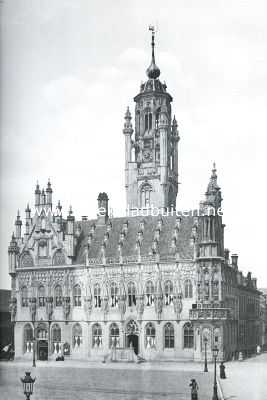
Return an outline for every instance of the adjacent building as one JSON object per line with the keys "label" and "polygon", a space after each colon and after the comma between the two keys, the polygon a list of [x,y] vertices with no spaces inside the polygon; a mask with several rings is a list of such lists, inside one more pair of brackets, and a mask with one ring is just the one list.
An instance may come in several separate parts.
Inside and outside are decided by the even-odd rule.
{"label": "adjacent building", "polygon": [[224,228],[221,209],[222,197],[214,164],[204,197],[198,209],[187,213],[177,211],[179,135],[177,122],[172,113],[172,96],[168,93],[166,84],[160,81],[160,71],[155,62],[154,47],[154,34],[152,30],[152,59],[147,71],[147,81],[141,84],[139,92],[135,97],[134,127],[129,107],[126,112],[123,132],[125,139],[125,182],[128,216],[114,218],[109,216],[108,195],[103,192],[98,195],[98,211],[95,219],[89,221],[86,216],[77,221],[72,209],[64,216],[61,204],[53,205],[51,182],[43,190],[37,183],[35,191],[35,205],[32,211],[28,204],[25,211],[25,228],[22,233],[22,220],[19,212],[15,222],[15,230],[9,246],[9,270],[12,280],[11,317],[15,327],[15,353],[17,358],[31,358],[34,350],[40,360],[63,354],[67,357],[93,360],[108,357],[128,358],[132,352],[147,360],[202,360],[204,356],[204,343],[206,338],[208,358],[212,357],[212,346],[219,346],[219,359],[229,359],[243,357],[255,351],[259,340],[259,323],[260,293],[257,289],[256,280],[250,273],[245,277],[238,268],[238,259],[235,254],[229,260],[229,252],[224,246]]}

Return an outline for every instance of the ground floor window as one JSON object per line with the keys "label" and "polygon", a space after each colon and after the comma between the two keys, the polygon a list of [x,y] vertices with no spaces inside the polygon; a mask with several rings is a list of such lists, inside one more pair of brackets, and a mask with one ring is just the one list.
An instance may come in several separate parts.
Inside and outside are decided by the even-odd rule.
{"label": "ground floor window", "polygon": [[112,323],[110,327],[110,348],[114,348],[119,347],[120,337],[119,332],[119,328],[117,324],[113,323]]}
{"label": "ground floor window", "polygon": [[81,325],[77,323],[77,324],[74,325],[73,330],[73,346],[74,350],[78,350],[81,347],[82,343],[82,329]]}
{"label": "ground floor window", "polygon": [[33,350],[33,329],[31,325],[30,324],[26,324],[24,328],[24,352],[27,353],[31,353]]}
{"label": "ground floor window", "polygon": [[102,329],[100,324],[94,324],[92,328],[92,337],[93,335],[92,346],[93,348],[97,349],[102,347]]}
{"label": "ground floor window", "polygon": [[193,348],[194,344],[194,333],[192,325],[190,323],[186,323],[184,326],[184,348]]}
{"label": "ground floor window", "polygon": [[146,349],[155,348],[155,340],[156,332],[155,327],[153,323],[149,323],[146,325],[145,332],[145,345]]}
{"label": "ground floor window", "polygon": [[52,350],[54,354],[58,354],[60,352],[61,346],[61,329],[58,324],[56,324],[52,326]]}
{"label": "ground floor window", "polygon": [[167,323],[164,328],[164,347],[167,348],[174,348],[174,328],[172,324],[171,323]]}

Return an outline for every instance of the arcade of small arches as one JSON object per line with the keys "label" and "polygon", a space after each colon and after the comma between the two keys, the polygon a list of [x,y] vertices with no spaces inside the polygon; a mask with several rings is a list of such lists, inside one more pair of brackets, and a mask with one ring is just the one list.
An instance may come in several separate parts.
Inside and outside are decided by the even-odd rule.
{"label": "arcade of small arches", "polygon": [[[37,325],[35,333],[37,344],[38,359],[48,359],[48,354],[57,355],[62,354],[69,355],[76,352],[82,351],[84,342],[87,335],[83,333],[82,325],[78,322],[74,323],[71,330],[72,334],[71,343],[62,341],[62,330],[59,323],[53,322],[49,328],[47,323],[42,322]],[[182,336],[180,339],[175,333],[175,328],[173,322],[166,322],[163,326],[159,326],[154,322],[146,322],[143,329],[144,335],[143,334],[144,341],[143,345],[145,350],[157,350],[158,345],[157,340],[157,330],[162,330],[162,343],[160,347],[164,349],[174,349],[176,345],[176,341],[181,341],[183,349],[193,349],[194,345],[194,330],[191,322],[185,322],[182,327]],[[108,329],[108,349],[113,349],[133,346],[137,355],[139,351],[139,342],[141,330],[138,324],[133,318],[127,322],[123,328],[116,322],[110,322]],[[103,349],[106,338],[105,337],[103,324],[96,322],[91,325],[90,330],[89,348],[95,350],[99,350]],[[23,331],[23,353],[33,353],[34,329],[32,323],[25,323]]]}
{"label": "arcade of small arches", "polygon": [[[109,292],[109,304],[111,308],[117,308],[118,306],[120,292],[120,286],[115,282],[111,282],[107,291],[101,290],[100,284],[96,283],[93,287],[92,295],[94,308],[101,308],[102,298]],[[162,293],[164,306],[172,305],[175,294],[174,285],[171,280],[166,280],[163,284]],[[157,294],[155,284],[150,280],[146,282],[144,292],[144,305],[147,307],[153,306],[155,298]],[[134,281],[129,281],[125,290],[122,291],[127,300],[127,305],[130,307],[135,306],[137,301],[137,286]],[[72,291],[72,303],[73,307],[82,307],[82,289],[80,284],[74,284]],[[60,307],[63,305],[63,290],[61,284],[56,284],[53,290],[54,307]],[[191,299],[193,296],[193,288],[191,279],[185,279],[182,289],[182,294],[185,299]],[[37,305],[40,307],[45,307],[47,295],[46,290],[44,285],[39,285],[37,292]],[[27,286],[23,286],[21,289],[21,303],[22,307],[29,307],[29,292]]]}

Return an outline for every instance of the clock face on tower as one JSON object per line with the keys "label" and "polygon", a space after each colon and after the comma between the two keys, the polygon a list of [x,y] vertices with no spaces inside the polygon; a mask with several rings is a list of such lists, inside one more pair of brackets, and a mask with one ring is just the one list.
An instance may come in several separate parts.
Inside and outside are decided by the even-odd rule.
{"label": "clock face on tower", "polygon": [[143,160],[146,162],[148,162],[152,160],[152,155],[151,151],[147,150],[145,150],[143,154]]}

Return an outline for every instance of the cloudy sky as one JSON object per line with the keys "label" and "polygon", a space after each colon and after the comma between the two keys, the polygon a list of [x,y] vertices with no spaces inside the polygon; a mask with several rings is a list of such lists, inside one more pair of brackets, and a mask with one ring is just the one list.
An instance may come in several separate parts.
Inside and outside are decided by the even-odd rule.
{"label": "cloudy sky", "polygon": [[18,208],[24,220],[27,201],[33,209],[35,184],[37,179],[43,187],[51,178],[54,200],[62,200],[64,212],[72,204],[76,218],[86,215],[95,218],[97,205],[96,199],[99,191],[108,192],[115,216],[123,215],[125,210],[123,117],[128,104],[134,111],[133,97],[138,93],[140,82],[146,79],[145,71],[150,62],[150,36],[147,25],[156,24],[156,61],[162,72],[161,79],[166,81],[170,93],[173,97],[173,111],[178,119],[180,135],[180,189],[177,206],[182,209],[196,207],[205,192],[213,161],[217,163],[218,177],[224,199],[225,245],[238,254],[240,267],[246,273],[250,270],[258,279],[258,287],[267,287],[267,269],[264,250],[266,242],[266,209],[267,61],[267,2],[258,0],[235,0],[231,1],[207,0],[146,1],[56,0],[2,0],[1,5],[1,69],[0,73],[1,185],[0,288],[9,288],[7,249]]}

